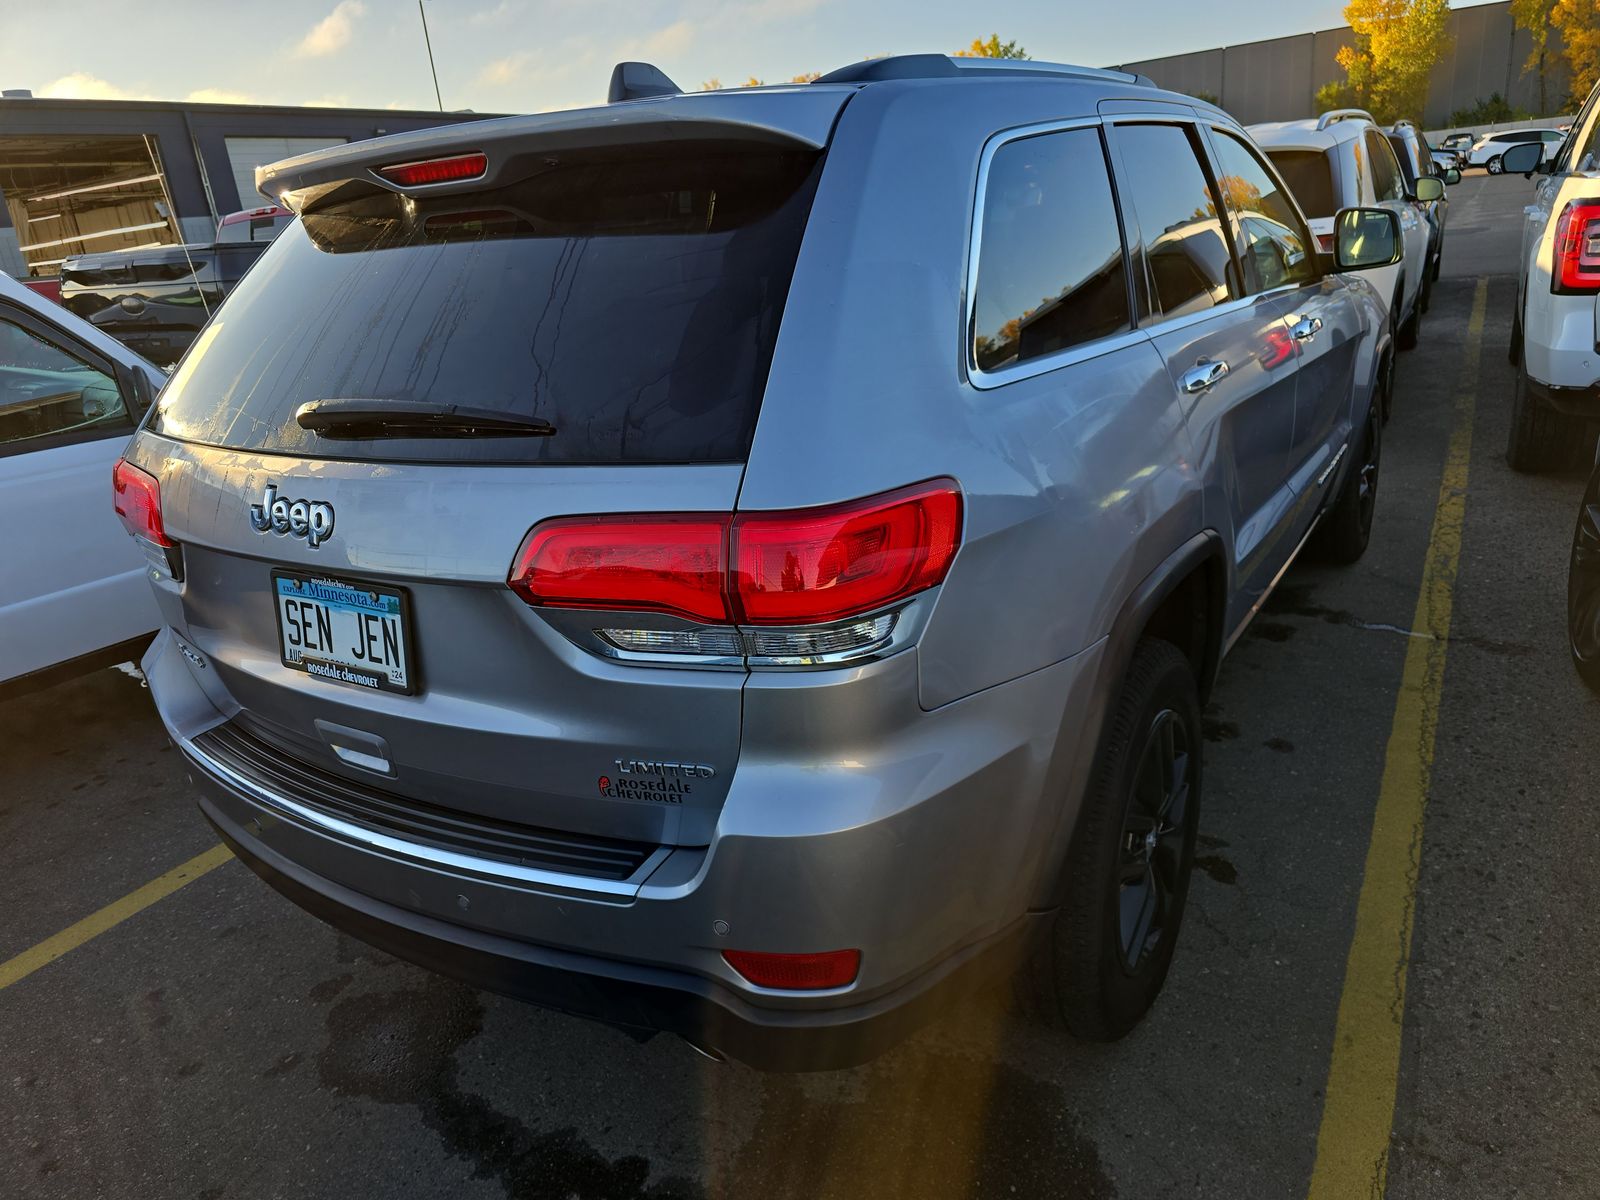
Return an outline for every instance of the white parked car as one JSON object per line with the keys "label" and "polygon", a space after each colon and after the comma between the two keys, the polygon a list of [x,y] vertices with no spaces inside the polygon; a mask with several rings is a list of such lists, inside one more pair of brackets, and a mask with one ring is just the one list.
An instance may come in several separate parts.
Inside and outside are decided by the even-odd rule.
{"label": "white parked car", "polygon": [[1429,227],[1413,202],[1439,200],[1443,195],[1443,183],[1433,176],[1417,180],[1423,195],[1408,195],[1404,174],[1387,136],[1364,110],[1333,110],[1316,119],[1250,125],[1249,132],[1268,155],[1298,201],[1324,255],[1332,250],[1335,213],[1346,207],[1383,207],[1397,213],[1404,247],[1401,263],[1367,272],[1366,277],[1387,301],[1396,346],[1403,350],[1417,345],[1427,289],[1431,286]]}
{"label": "white parked car", "polygon": [[1540,147],[1542,160],[1548,162],[1554,159],[1566,135],[1558,129],[1525,129],[1521,130],[1505,130],[1486,134],[1479,138],[1465,154],[1462,166],[1483,166],[1492,174],[1500,174],[1504,168],[1503,156],[1511,147],[1532,143]]}
{"label": "white parked car", "polygon": [[1525,213],[1510,356],[1519,368],[1513,394],[1507,461],[1517,471],[1541,471],[1579,466],[1590,461],[1595,448],[1594,423],[1600,421],[1600,355],[1596,334],[1600,302],[1600,118],[1599,86],[1586,101],[1569,138],[1552,162],[1534,154],[1538,147],[1525,144],[1507,151],[1502,167],[1507,173],[1538,173],[1539,181]]}
{"label": "white parked car", "polygon": [[84,670],[136,658],[160,622],[142,557],[113,512],[112,470],[136,423],[166,379],[159,369],[87,323],[5,275],[0,277],[0,556],[0,693],[11,694]]}

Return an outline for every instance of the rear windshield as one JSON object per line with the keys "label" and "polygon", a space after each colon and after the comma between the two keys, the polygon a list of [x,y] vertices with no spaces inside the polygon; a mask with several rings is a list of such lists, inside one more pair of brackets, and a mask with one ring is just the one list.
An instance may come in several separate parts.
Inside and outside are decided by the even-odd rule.
{"label": "rear windshield", "polygon": [[[679,144],[673,149],[539,158],[528,179],[476,194],[410,199],[359,182],[339,185],[307,204],[300,220],[278,237],[227,301],[165,389],[150,428],[169,437],[230,448],[328,458],[394,461],[664,463],[741,461],[746,457],[820,163],[815,153]],[[307,402],[334,398],[453,405],[539,419],[556,426],[549,437],[331,437],[300,428],[294,415]]]}
{"label": "rear windshield", "polygon": [[1268,155],[1308,218],[1332,218],[1337,210],[1329,160],[1322,151],[1280,150],[1268,150]]}
{"label": "rear windshield", "polygon": [[217,241],[226,243],[237,242],[270,242],[291,223],[292,217],[285,215],[254,217],[245,220],[239,220],[224,224],[218,230]]}

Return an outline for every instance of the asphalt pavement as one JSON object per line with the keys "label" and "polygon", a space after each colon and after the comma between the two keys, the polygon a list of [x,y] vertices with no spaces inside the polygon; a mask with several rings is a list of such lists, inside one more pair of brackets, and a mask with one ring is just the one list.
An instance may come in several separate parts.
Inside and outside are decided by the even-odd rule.
{"label": "asphalt pavement", "polygon": [[[1311,1183],[1364,871],[1411,644],[1448,447],[1470,414],[1470,459],[1426,810],[1404,891],[1411,944],[1388,1175],[1389,1197],[1600,1196],[1600,1014],[1593,884],[1600,834],[1589,800],[1600,771],[1599,707],[1568,665],[1563,633],[1566,553],[1583,479],[1514,476],[1502,461],[1512,374],[1505,355],[1525,181],[1472,174],[1455,188],[1443,269],[1418,349],[1402,356],[1371,548],[1355,568],[1297,565],[1226,663],[1206,721],[1206,790],[1200,856],[1186,924],[1165,993],[1144,1025],[1118,1045],[1082,1045],[991,999],[972,1000],[870,1066],[825,1075],[773,1076],[707,1060],[670,1036],[645,1040],[449,983],[330,931],[229,861],[8,985],[3,965],[215,845],[138,680],[110,671],[0,706],[0,1197],[130,1197],[657,1197],[1302,1197]],[[1483,280],[1481,330],[1469,322]]]}

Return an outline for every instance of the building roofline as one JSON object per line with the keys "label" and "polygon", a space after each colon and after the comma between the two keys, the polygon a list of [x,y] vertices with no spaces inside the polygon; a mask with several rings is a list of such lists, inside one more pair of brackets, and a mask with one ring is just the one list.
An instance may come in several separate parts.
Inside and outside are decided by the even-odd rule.
{"label": "building roofline", "polygon": [[213,113],[221,115],[252,114],[274,115],[289,114],[301,115],[322,113],[348,116],[426,118],[459,121],[502,116],[507,114],[466,111],[450,111],[310,105],[234,104],[207,102],[26,97],[0,97],[0,112],[11,106],[41,110],[82,111],[96,110]]}

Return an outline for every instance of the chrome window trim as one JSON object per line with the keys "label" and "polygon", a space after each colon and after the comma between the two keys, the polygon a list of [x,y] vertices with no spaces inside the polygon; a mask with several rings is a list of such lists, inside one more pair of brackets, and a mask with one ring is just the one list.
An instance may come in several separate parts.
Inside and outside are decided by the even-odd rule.
{"label": "chrome window trim", "polygon": [[630,903],[648,878],[670,854],[672,847],[658,846],[627,880],[612,881],[512,865],[411,842],[331,817],[267,789],[206,753],[190,737],[176,737],[181,752],[215,781],[297,825],[361,849],[376,851],[439,871],[463,874],[484,882],[604,900],[613,903]]}
{"label": "chrome window trim", "polygon": [[[1078,129],[1103,127],[1105,120],[1095,115],[1029,124],[997,132],[985,143],[980,159],[969,234],[962,303],[962,360],[968,381],[975,389],[990,390],[1079,363],[1149,340],[1149,334],[1139,326],[992,371],[979,368],[974,351],[976,311],[975,305],[978,271],[982,242],[983,219],[992,159],[999,150],[1012,142]],[[1107,178],[1115,198],[1115,181],[1109,160],[1105,159]],[[1127,245],[1118,210],[1119,236],[1126,259]],[[1130,310],[1129,321],[1136,315]]]}

